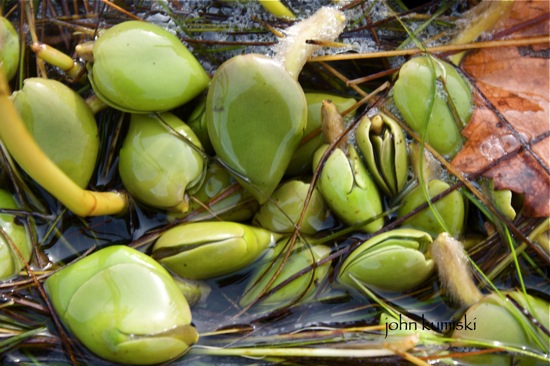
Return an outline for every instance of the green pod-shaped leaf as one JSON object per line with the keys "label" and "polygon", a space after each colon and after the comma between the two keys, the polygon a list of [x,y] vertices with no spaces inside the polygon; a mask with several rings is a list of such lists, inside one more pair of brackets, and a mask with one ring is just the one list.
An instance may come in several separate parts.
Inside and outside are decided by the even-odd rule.
{"label": "green pod-shaped leaf", "polygon": [[19,65],[19,37],[17,32],[9,20],[1,16],[0,17],[0,64],[6,74],[8,80],[10,80],[15,74]]}
{"label": "green pod-shaped leaf", "polygon": [[[9,214],[0,214],[0,226],[11,242],[11,243],[2,235],[0,235],[0,280],[5,280],[17,274],[24,266],[21,255],[26,262],[30,260],[32,253],[32,247],[24,226],[17,224],[14,220],[14,216]],[[16,202],[10,193],[4,190],[0,189],[0,208],[5,209],[18,209]],[[17,248],[17,252],[12,246],[12,243]]]}
{"label": "green pod-shaped leaf", "polygon": [[[306,245],[302,242],[297,242],[274,282],[269,286],[268,291],[272,289],[306,269],[311,269],[275,291],[258,301],[257,306],[264,309],[270,309],[287,306],[299,300],[304,300],[313,295],[316,288],[326,279],[330,266],[330,261],[314,267],[314,264],[327,257],[331,251],[329,247],[322,245]],[[246,307],[260,295],[275,274],[285,255],[283,251],[287,246],[288,237],[279,241],[275,247],[262,260],[261,265],[257,266],[249,280],[243,296],[239,302],[242,307]]]}
{"label": "green pod-shaped leaf", "polygon": [[89,69],[89,78],[96,95],[107,104],[119,110],[135,113],[144,113],[164,111],[180,106],[196,96],[208,86],[209,78],[200,64],[175,35],[153,24],[139,21],[126,21],[110,28],[102,34],[93,46],[93,64]]}
{"label": "green pod-shaped leaf", "polygon": [[[140,201],[153,207],[185,212],[188,208],[188,199],[185,192],[199,186],[204,176],[205,160],[201,153],[191,146],[201,149],[200,143],[191,129],[182,121],[173,114],[167,112],[159,115],[153,114],[132,114],[129,130],[120,151],[119,170],[121,178],[126,188],[131,195]],[[180,135],[179,136],[164,125],[163,121]]]}
{"label": "green pod-shaped leaf", "polygon": [[266,248],[274,243],[277,237],[267,230],[237,223],[216,221],[214,222],[199,222],[179,225],[163,233],[156,242],[153,248],[153,258],[181,277],[192,279],[206,279],[229,274],[244,268],[253,262],[264,252]]}
{"label": "green pod-shaped leaf", "polygon": [[[529,351],[547,354],[549,345],[548,336],[538,327],[533,325],[531,320],[526,317],[514,305],[511,301],[496,294],[490,294],[469,308],[460,320],[463,327],[453,328],[452,337],[461,340],[470,340],[497,344],[501,346],[512,346]],[[513,292],[502,292],[502,296],[509,296],[530,313],[544,329],[549,329],[550,322],[549,318],[550,304],[542,299],[515,291]],[[484,355],[464,358],[468,365],[501,365],[512,362],[508,355]],[[518,365],[539,365],[535,359],[518,358]]]}
{"label": "green pod-shaped leaf", "polygon": [[428,233],[413,229],[396,229],[375,236],[358,246],[346,259],[341,265],[338,275],[338,281],[352,288],[359,288],[357,281],[369,288],[387,291],[407,291],[421,284],[434,272],[434,262],[426,256],[426,250],[432,239]]}
{"label": "green pod-shaped leaf", "polygon": [[[425,123],[428,123],[426,133],[426,142],[437,150],[440,154],[450,157],[457,153],[462,145],[462,138],[460,132],[463,127],[469,121],[473,108],[471,87],[458,73],[455,68],[446,62],[434,58],[430,56],[419,56],[408,61],[400,68],[399,75],[393,89],[393,98],[395,103],[408,125],[416,132],[421,134],[425,128]],[[429,118],[427,118],[428,108],[433,99],[433,107]],[[437,78],[444,78],[445,87],[438,85]],[[452,100],[453,108],[449,107],[447,99]],[[455,121],[455,116],[458,117],[459,121]]]}
{"label": "green pod-shaped leaf", "polygon": [[[432,211],[429,207],[417,213],[403,222],[403,225],[428,232],[432,237],[436,237],[440,233],[446,231],[453,237],[460,237],[463,231],[465,215],[465,204],[461,193],[455,190],[441,199],[437,201],[434,205],[443,220],[447,230],[443,228]],[[408,193],[404,198],[398,210],[398,217],[401,217],[408,213],[427,201],[421,186],[417,186]],[[450,187],[447,183],[439,180],[431,180],[427,186],[427,190],[430,198],[431,198],[441,193]]]}
{"label": "green pod-shaped leaf", "polygon": [[[264,203],[260,208],[254,217],[253,224],[260,226],[268,230],[279,233],[292,233],[301,215],[310,185],[311,184],[296,180],[291,180],[279,186],[272,196],[270,201]],[[300,228],[302,234],[312,235],[326,228],[331,225],[330,214],[322,197],[318,190],[314,188]]]}
{"label": "green pod-shaped leaf", "polygon": [[374,180],[385,195],[392,197],[396,196],[403,188],[407,180],[409,170],[407,146],[404,134],[398,123],[388,116],[382,113],[380,113],[371,118],[367,116],[363,117],[356,130],[356,140],[359,150],[364,158],[366,165]]}
{"label": "green pod-shaped leaf", "polygon": [[277,187],[290,161],[292,155],[302,139],[307,119],[307,104],[301,87],[280,64],[262,55],[250,54],[235,57],[227,61],[218,69],[211,82],[206,103],[206,120],[209,137],[215,151],[218,156],[242,185],[252,193],[260,203],[264,203]]}
{"label": "green pod-shaped leaf", "polygon": [[[331,100],[339,112],[343,112],[355,104],[356,100],[352,98],[346,98],[334,95],[323,93],[307,93],[306,91],[305,96],[308,108],[307,117],[307,123],[303,139],[299,146],[294,153],[284,175],[293,176],[308,174],[311,172],[312,162],[315,151],[325,143],[325,138],[321,131],[322,122],[321,113],[321,109],[323,100]],[[356,112],[352,110],[345,118],[352,119]]]}
{"label": "green pod-shaped leaf", "polygon": [[199,189],[190,196],[189,203],[189,210],[184,214],[172,212],[168,215],[169,220],[177,219],[183,216],[187,216],[194,221],[202,221],[212,219],[227,221],[239,222],[246,221],[252,218],[259,205],[256,199],[236,182],[227,170],[220,166],[215,160],[211,160],[208,164],[204,180]]}
{"label": "green pod-shaped leaf", "polygon": [[[382,201],[376,186],[366,169],[353,146],[348,144],[348,156],[339,148],[334,149],[325,162],[318,180],[317,187],[327,204],[336,216],[348,225],[357,225],[375,217],[383,212]],[[384,221],[382,217],[365,225],[360,229],[369,232],[373,232],[382,228]],[[313,169],[318,165],[322,156],[329,145],[324,145],[314,154]]]}
{"label": "green pod-shaped leaf", "polygon": [[97,159],[99,143],[97,125],[93,113],[83,99],[75,92],[60,82],[54,80],[38,78],[29,78],[24,81],[24,87],[19,91],[13,93],[12,100],[18,112],[32,136],[43,151],[56,165],[80,187],[86,187],[93,173]]}
{"label": "green pod-shaped leaf", "polygon": [[71,333],[91,351],[104,359],[119,363],[144,365],[162,363],[175,359],[187,351],[190,346],[198,340],[198,334],[192,325],[190,309],[182,293],[166,270],[152,259],[141,252],[125,246],[113,246],[101,250],[51,275],[46,281],[44,287],[58,316]]}

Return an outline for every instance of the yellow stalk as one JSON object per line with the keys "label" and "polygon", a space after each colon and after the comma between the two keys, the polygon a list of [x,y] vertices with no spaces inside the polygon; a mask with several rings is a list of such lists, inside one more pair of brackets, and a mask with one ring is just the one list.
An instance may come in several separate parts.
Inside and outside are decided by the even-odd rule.
{"label": "yellow stalk", "polygon": [[74,182],[56,165],[51,161],[37,144],[26,128],[9,97],[10,92],[6,76],[0,63],[0,137],[10,154],[27,174],[74,213],[80,216],[95,216],[124,213],[127,208],[127,200],[125,195],[115,192],[95,192],[82,189]]}
{"label": "yellow stalk", "polygon": [[295,19],[296,18],[292,11],[283,4],[278,0],[258,0],[261,5],[269,12],[279,18],[284,17],[291,19]]}

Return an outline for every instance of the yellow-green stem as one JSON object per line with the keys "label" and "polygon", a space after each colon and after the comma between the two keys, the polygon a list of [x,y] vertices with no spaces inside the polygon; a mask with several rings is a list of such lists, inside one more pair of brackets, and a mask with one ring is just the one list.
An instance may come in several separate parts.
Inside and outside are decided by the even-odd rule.
{"label": "yellow-green stem", "polygon": [[56,165],[50,160],[33,139],[25,126],[10,99],[10,92],[6,77],[2,67],[0,65],[0,138],[13,158],[33,179],[74,213],[80,216],[95,216],[124,213],[127,208],[127,199],[125,195],[117,192],[95,192],[82,189],[74,182]]}
{"label": "yellow-green stem", "polygon": [[264,8],[266,10],[277,17],[285,17],[290,19],[294,19],[296,18],[292,11],[283,4],[278,0],[257,0]]}

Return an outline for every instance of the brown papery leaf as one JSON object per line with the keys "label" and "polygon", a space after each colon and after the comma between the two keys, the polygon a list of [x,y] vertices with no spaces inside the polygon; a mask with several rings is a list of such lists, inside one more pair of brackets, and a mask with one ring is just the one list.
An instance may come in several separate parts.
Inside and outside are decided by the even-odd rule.
{"label": "brown papery leaf", "polygon": [[[550,172],[549,73],[548,44],[530,47],[503,47],[486,49],[473,52],[465,58],[461,66],[465,73],[472,77],[481,94],[475,95],[476,108],[468,125],[461,133],[468,139],[463,148],[451,162],[454,166],[470,176],[482,175],[494,179],[495,189],[509,189],[525,196],[524,215],[538,217],[550,216]],[[514,33],[513,38],[548,34],[548,17],[550,1],[516,1],[510,15],[501,25],[500,29],[509,29],[528,20],[543,17],[541,21],[530,27]]]}

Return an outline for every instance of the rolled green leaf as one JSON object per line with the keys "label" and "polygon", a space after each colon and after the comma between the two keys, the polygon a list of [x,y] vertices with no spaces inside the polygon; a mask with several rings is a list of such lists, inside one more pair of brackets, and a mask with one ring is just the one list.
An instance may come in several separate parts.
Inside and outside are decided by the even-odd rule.
{"label": "rolled green leaf", "polygon": [[[430,56],[419,56],[408,61],[400,68],[399,75],[393,89],[393,100],[409,126],[420,135],[426,129],[426,142],[441,154],[448,157],[454,156],[462,146],[462,138],[460,132],[470,119],[473,107],[471,87],[458,73],[455,68],[446,62],[434,58]],[[427,115],[429,106],[433,101],[433,107],[429,116]],[[444,86],[437,81],[438,78],[443,79]]]}
{"label": "rolled green leaf", "polygon": [[192,279],[206,279],[229,274],[244,268],[256,260],[270,245],[274,245],[277,235],[263,229],[237,223],[215,221],[217,222],[199,222],[180,225],[168,230],[161,235],[153,247],[153,258],[181,277]]}
{"label": "rolled green leaf", "polygon": [[[464,200],[460,192],[455,190],[439,200],[434,204],[446,227],[451,236],[458,237],[463,233],[465,214],[465,207]],[[430,207],[426,208],[404,221],[403,225],[428,232],[432,237],[436,237],[440,233],[446,231],[436,218]],[[423,203],[428,202],[421,187],[417,186],[408,193],[404,198],[398,210],[398,216],[401,217],[410,212]],[[427,190],[430,198],[431,198],[441,193],[450,187],[448,184],[440,180],[433,180],[428,183]]]}
{"label": "rolled green leaf", "polygon": [[[24,266],[23,260],[27,262],[30,260],[32,253],[32,246],[27,234],[25,227],[19,224],[14,221],[14,216],[9,214],[0,214],[0,226],[9,239],[9,241],[2,235],[0,235],[0,280],[5,280],[17,274]],[[18,209],[17,205],[12,195],[7,191],[0,189],[0,208],[5,209]],[[17,249],[12,248],[12,243]]]}
{"label": "rolled green leaf", "polygon": [[434,268],[434,263],[426,254],[427,247],[432,241],[430,235],[422,231],[411,229],[394,229],[371,238],[360,245],[345,259],[340,268],[337,281],[349,287],[359,289],[359,283],[369,288],[387,291],[405,291],[410,290],[422,283],[432,275]]}
{"label": "rolled green leaf", "polygon": [[85,101],[74,91],[60,82],[54,80],[38,78],[27,78],[22,89],[13,93],[12,98],[15,107],[35,141],[48,157],[52,161],[81,188],[86,187],[94,171],[98,153],[99,140],[97,126],[94,116]]}
{"label": "rolled green leaf", "polygon": [[[268,230],[279,233],[292,233],[301,215],[310,184],[295,180],[291,180],[278,187],[271,197],[271,201],[264,203],[260,208],[254,217],[253,223]],[[330,224],[330,214],[322,197],[318,190],[314,189],[303,219],[300,229],[303,234],[312,235],[325,228]]]}
{"label": "rolled green leaf", "polygon": [[[330,209],[345,223],[350,226],[360,224],[372,219],[383,212],[381,197],[375,184],[353,146],[348,144],[348,156],[339,148],[335,148],[325,162],[318,180],[317,187]],[[383,218],[379,218],[359,228],[367,232],[373,232],[382,228],[384,222]],[[324,144],[315,154],[313,164],[315,170],[328,146]]]}
{"label": "rolled green leaf", "polygon": [[[275,288],[284,281],[309,268],[310,270],[262,299],[257,304],[259,309],[272,309],[289,305],[299,300],[304,301],[314,294],[316,288],[327,277],[330,266],[330,261],[318,266],[314,264],[330,254],[330,248],[323,245],[306,245],[302,242],[297,242],[294,246],[293,251],[288,258],[276,279],[269,287],[267,291]],[[284,257],[284,252],[288,239],[281,239],[277,244],[255,269],[244,292],[244,295],[239,302],[242,307],[246,307],[260,295],[274,275]]]}
{"label": "rolled green leaf", "polygon": [[[182,121],[173,114],[167,112],[159,115],[132,114],[130,127],[120,152],[119,171],[123,182],[129,193],[140,201],[153,207],[183,212],[188,211],[188,199],[186,192],[199,186],[204,177],[205,160],[201,153],[191,146],[201,149],[200,143],[191,129]],[[177,133],[171,131],[160,122],[163,121]]]}
{"label": "rolled green leaf", "polygon": [[209,78],[200,64],[176,36],[153,24],[139,21],[127,21],[116,25],[102,33],[93,46],[93,64],[89,69],[89,78],[96,95],[107,104],[118,110],[135,113],[144,113],[165,111],[181,105],[192,99],[207,87]]}
{"label": "rolled green leaf", "polygon": [[166,270],[145,254],[125,246],[113,246],[101,250],[53,274],[46,280],[44,287],[58,316],[71,333],[91,351],[106,360],[126,364],[147,365],[167,362],[184,354],[198,339],[198,334],[191,324],[191,315],[189,307],[182,293]]}

